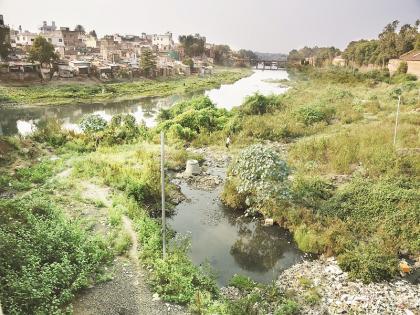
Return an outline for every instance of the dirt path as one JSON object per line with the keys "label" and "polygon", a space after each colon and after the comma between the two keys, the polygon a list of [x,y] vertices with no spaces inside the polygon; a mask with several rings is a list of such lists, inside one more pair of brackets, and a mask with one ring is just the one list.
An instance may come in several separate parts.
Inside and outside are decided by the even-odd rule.
{"label": "dirt path", "polygon": [[[133,228],[131,220],[127,216],[123,216],[122,225],[125,232],[130,236],[132,245],[128,252],[128,257],[124,257],[120,256],[115,259],[112,266],[113,276],[112,280],[105,282],[84,290],[77,296],[73,302],[73,311],[75,315],[105,315],[122,314],[126,315],[145,314],[149,315],[172,314],[186,314],[182,307],[162,302],[158,297],[151,292],[147,284],[147,273],[142,267],[138,260],[138,241],[136,232]],[[108,188],[100,187],[92,183],[83,183],[83,197],[92,200],[100,200],[106,207],[110,207],[112,204],[109,197],[110,191]],[[99,220],[99,215],[103,221],[104,211],[97,213],[86,213],[95,220]]]}

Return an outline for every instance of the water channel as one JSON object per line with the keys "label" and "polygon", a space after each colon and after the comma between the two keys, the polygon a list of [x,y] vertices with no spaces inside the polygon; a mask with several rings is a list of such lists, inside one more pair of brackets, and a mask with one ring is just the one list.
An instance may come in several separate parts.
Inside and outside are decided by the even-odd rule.
{"label": "water channel", "polygon": [[[173,229],[182,234],[190,234],[192,240],[190,256],[194,263],[198,265],[208,262],[218,274],[217,280],[219,285],[225,285],[235,273],[246,275],[257,281],[264,282],[269,282],[277,278],[281,271],[303,259],[304,254],[297,249],[288,232],[277,226],[264,227],[259,220],[254,220],[243,217],[241,213],[236,212],[223,206],[219,199],[221,184],[217,189],[210,191],[199,190],[182,183],[181,190],[188,199],[177,206],[175,215],[169,219],[169,223]],[[138,122],[144,121],[148,126],[154,126],[155,118],[160,109],[169,107],[176,102],[193,95],[181,96],[174,95],[166,98],[154,98],[114,103],[103,103],[29,107],[0,107],[0,134],[10,135],[17,134],[25,135],[33,130],[40,119],[48,117],[53,117],[59,120],[65,128],[76,129],[81,118],[84,114],[97,113],[109,121],[113,115],[120,113],[131,113]],[[202,92],[220,107],[229,109],[242,103],[245,97],[256,92],[267,94],[282,94],[287,89],[274,82],[288,77],[287,72],[281,70],[273,71],[256,71],[250,76],[228,85],[223,85],[219,88]],[[225,168],[213,167],[209,171],[224,178]]]}

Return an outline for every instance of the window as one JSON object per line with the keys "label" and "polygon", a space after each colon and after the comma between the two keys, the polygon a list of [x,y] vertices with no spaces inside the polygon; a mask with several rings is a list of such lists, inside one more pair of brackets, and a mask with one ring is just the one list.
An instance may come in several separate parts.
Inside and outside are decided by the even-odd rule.
{"label": "window", "polygon": [[59,38],[59,42],[62,42],[63,41],[62,38]]}
{"label": "window", "polygon": [[34,40],[34,38],[31,38],[31,42],[35,41]]}

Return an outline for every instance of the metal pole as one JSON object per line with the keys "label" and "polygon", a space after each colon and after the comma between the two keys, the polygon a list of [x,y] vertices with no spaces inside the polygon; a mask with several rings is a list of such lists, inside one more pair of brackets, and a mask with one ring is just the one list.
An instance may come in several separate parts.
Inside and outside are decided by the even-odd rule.
{"label": "metal pole", "polygon": [[400,107],[401,99],[401,95],[398,96],[398,101],[396,117],[395,124],[394,135],[393,142],[394,148],[396,144],[396,140],[397,132],[398,122]]}
{"label": "metal pole", "polygon": [[163,251],[163,258],[166,258],[166,223],[165,202],[165,185],[164,164],[164,133],[162,130],[160,134],[161,142],[161,185],[162,205],[162,231]]}

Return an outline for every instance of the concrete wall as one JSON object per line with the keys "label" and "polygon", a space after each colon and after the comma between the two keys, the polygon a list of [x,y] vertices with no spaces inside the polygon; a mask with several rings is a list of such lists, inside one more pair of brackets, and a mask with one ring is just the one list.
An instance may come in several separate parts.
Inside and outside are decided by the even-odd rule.
{"label": "concrete wall", "polygon": [[[420,61],[407,61],[408,68],[407,73],[415,75],[419,78],[420,78]],[[391,75],[394,74],[402,60],[398,59],[391,59],[388,64],[388,68],[390,72]]]}

